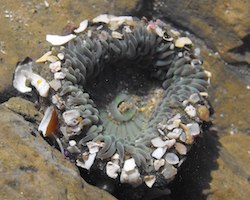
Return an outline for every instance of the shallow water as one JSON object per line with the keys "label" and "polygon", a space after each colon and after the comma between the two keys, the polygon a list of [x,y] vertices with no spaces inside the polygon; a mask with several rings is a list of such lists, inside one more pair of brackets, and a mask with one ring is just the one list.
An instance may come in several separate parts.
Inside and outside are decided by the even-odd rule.
{"label": "shallow water", "polygon": [[[194,200],[207,199],[247,199],[250,194],[250,189],[249,185],[250,177],[250,150],[249,146],[250,142],[250,110],[249,106],[250,92],[249,83],[242,77],[229,68],[227,64],[221,59],[219,55],[206,47],[198,38],[194,41],[201,47],[204,60],[204,66],[212,73],[211,86],[209,90],[210,94],[210,102],[214,110],[214,113],[211,118],[212,124],[208,125],[208,130],[200,140],[194,147],[175,180],[170,186],[172,194],[164,199],[168,198],[174,200],[190,199]],[[17,61],[23,60],[27,55],[35,59],[42,55],[48,49],[49,45],[45,40],[46,33],[58,34],[62,33],[77,25],[81,21],[86,18],[90,18],[102,13],[108,13],[117,14],[129,13],[136,5],[137,1],[103,1],[99,0],[91,1],[46,1],[50,4],[47,8],[44,1],[20,1],[16,2],[9,0],[2,0],[0,10],[0,81],[1,101],[5,100],[13,94],[6,92],[11,85],[12,75]]]}

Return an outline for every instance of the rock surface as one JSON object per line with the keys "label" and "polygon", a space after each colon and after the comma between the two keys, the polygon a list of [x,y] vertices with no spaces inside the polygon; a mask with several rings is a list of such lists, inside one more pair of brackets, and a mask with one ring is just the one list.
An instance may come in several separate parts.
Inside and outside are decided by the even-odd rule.
{"label": "rock surface", "polygon": [[[62,156],[59,151],[49,145],[40,135],[36,130],[34,123],[27,122],[24,118],[30,119],[34,116],[39,116],[32,103],[19,98],[14,98],[4,104],[0,105],[0,112],[2,117],[0,119],[0,153],[1,157],[0,166],[0,195],[1,199],[64,199],[79,199],[94,200],[99,199],[106,200],[110,200],[114,199],[111,195],[86,183],[80,176],[76,167]],[[22,115],[17,114],[10,110],[14,110]]]}
{"label": "rock surface", "polygon": [[35,0],[29,1],[23,1],[1,0],[0,15],[0,22],[1,26],[0,33],[0,92],[4,91],[7,86],[11,85],[12,78],[12,74],[17,62],[28,56],[36,60],[48,50],[50,44],[45,41],[46,34],[60,34],[72,30],[73,27],[77,27],[82,20],[86,19],[90,19],[100,14],[109,13],[120,15],[123,13],[127,13],[135,7],[138,1],[126,0],[114,0],[110,1],[96,0],[72,1],[73,0],[53,1],[48,0],[46,1]]}
{"label": "rock surface", "polygon": [[202,0],[198,1],[194,0],[185,1],[179,0],[154,0],[151,6],[152,6],[154,10],[153,15],[159,15],[171,21],[175,24],[193,33],[205,41],[208,46],[218,52],[226,62],[239,65],[244,65],[249,67],[250,63],[249,40],[250,42],[250,5],[249,1],[241,0],[237,1],[231,0]]}

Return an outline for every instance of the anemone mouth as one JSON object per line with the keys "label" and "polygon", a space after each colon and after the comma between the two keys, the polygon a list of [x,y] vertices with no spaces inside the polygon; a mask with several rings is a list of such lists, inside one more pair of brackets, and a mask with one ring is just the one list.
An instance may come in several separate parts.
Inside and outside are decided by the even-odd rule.
{"label": "anemone mouth", "polygon": [[[159,20],[155,21],[140,20],[130,17],[118,17],[102,15],[94,19],[84,32],[70,37],[71,39],[66,45],[53,48],[48,59],[52,62],[49,66],[52,73],[50,81],[51,88],[48,99],[56,109],[58,115],[60,128],[58,141],[61,151],[78,166],[91,171],[92,166],[104,172],[105,176],[134,186],[144,183],[149,187],[160,187],[172,180],[180,167],[196,137],[202,133],[201,126],[204,121],[208,120],[207,90],[210,74],[203,69],[201,59],[193,47],[191,40],[185,37],[180,37],[169,30],[166,24]],[[51,112],[56,111],[50,107]]]}
{"label": "anemone mouth", "polygon": [[106,159],[112,156],[116,149],[122,161],[128,153],[134,158],[137,165],[146,169],[146,159],[140,160],[142,156],[149,159],[152,151],[146,144],[139,142],[145,137],[152,114],[163,98],[163,90],[161,86],[161,81],[158,80],[150,75],[149,71],[142,69],[138,63],[137,66],[117,66],[117,64],[113,64],[109,66],[100,74],[96,78],[92,79],[86,88],[92,96],[92,98],[96,105],[99,111],[100,120],[104,129],[103,135],[104,139],[109,136],[113,138],[114,146],[110,147],[110,152],[105,152],[101,150],[98,154],[97,157],[101,159]]}

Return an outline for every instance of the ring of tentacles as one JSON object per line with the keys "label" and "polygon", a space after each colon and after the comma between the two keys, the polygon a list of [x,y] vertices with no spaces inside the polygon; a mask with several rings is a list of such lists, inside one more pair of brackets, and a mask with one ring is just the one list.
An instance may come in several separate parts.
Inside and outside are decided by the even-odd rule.
{"label": "ring of tentacles", "polygon": [[59,120],[59,127],[57,133],[57,139],[64,154],[78,166],[91,171],[92,166],[97,168],[109,178],[136,186],[144,184],[151,188],[167,183],[174,177],[185,158],[196,137],[202,133],[201,126],[203,122],[208,120],[208,105],[206,101],[209,73],[203,69],[202,61],[189,39],[175,34],[160,20],[149,22],[145,19],[110,17],[108,21],[91,21],[84,31],[78,34],[63,46],[54,46],[49,57],[45,63],[54,64],[59,61],[60,67],[45,78],[49,81],[56,81],[60,83],[57,88],[51,87],[49,93],[50,113],[56,113]]}

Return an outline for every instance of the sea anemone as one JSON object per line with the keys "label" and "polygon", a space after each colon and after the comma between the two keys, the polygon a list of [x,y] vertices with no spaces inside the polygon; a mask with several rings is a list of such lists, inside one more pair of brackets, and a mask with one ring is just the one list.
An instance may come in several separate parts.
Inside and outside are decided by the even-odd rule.
{"label": "sea anemone", "polygon": [[[140,20],[129,16],[118,17],[109,15],[101,15],[90,21],[83,21],[75,33],[68,36],[47,36],[47,40],[54,45],[49,53],[45,54],[37,63],[43,63],[51,72],[46,78],[51,87],[48,95],[49,104],[46,113],[46,124],[51,124],[48,120],[48,116],[52,116],[52,112],[56,112],[59,125],[57,135],[66,157],[75,162],[77,166],[84,168],[90,171],[93,166],[103,173],[109,179],[114,179],[121,183],[127,183],[135,187],[145,183],[149,188],[165,185],[173,179],[184,160],[196,137],[202,133],[201,124],[208,119],[207,88],[209,84],[210,74],[203,69],[201,57],[195,49],[191,40],[186,37],[181,37],[173,31],[161,20],[148,21],[144,18]],[[45,137],[47,129],[43,123],[41,130]],[[38,64],[33,64],[33,68]]]}

